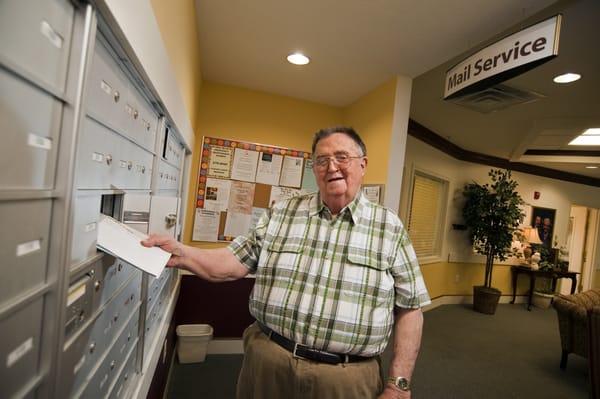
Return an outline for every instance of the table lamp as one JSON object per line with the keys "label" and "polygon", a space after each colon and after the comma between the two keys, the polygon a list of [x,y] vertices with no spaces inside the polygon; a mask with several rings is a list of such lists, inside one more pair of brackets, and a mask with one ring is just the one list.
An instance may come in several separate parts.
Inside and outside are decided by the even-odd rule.
{"label": "table lamp", "polygon": [[523,227],[521,235],[524,242],[522,243],[527,246],[523,250],[523,254],[527,264],[532,265],[532,256],[533,250],[529,244],[543,244],[539,236],[537,228],[531,227]]}

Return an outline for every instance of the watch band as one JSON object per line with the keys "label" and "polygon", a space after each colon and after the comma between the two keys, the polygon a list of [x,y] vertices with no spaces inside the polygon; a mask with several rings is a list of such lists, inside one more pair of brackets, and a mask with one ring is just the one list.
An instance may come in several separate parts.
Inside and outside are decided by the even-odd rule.
{"label": "watch band", "polygon": [[400,390],[403,391],[409,391],[410,389],[410,384],[408,379],[404,377],[400,376],[396,376],[398,377],[388,377],[387,382],[391,383]]}

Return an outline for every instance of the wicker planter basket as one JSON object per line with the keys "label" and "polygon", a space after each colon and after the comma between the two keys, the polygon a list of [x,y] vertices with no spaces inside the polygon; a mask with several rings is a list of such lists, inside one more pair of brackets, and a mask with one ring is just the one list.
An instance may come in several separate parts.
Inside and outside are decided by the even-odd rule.
{"label": "wicker planter basket", "polygon": [[501,291],[495,288],[488,287],[482,286],[474,286],[473,289],[474,296],[473,297],[473,306],[474,310],[481,313],[493,315],[496,311],[499,300],[501,295]]}
{"label": "wicker planter basket", "polygon": [[533,292],[532,300],[532,304],[535,306],[539,308],[545,309],[549,308],[554,297],[554,295],[552,294],[548,294],[537,291]]}

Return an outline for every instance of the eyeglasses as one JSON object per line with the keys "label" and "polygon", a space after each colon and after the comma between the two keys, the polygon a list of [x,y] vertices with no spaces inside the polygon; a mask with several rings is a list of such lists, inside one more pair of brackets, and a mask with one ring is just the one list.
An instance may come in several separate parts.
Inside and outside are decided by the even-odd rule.
{"label": "eyeglasses", "polygon": [[332,156],[319,156],[314,159],[315,166],[319,169],[326,169],[329,165],[332,160],[336,166],[341,169],[345,169],[349,167],[350,162],[354,159],[364,158],[364,156],[351,156],[345,153],[339,153]]}

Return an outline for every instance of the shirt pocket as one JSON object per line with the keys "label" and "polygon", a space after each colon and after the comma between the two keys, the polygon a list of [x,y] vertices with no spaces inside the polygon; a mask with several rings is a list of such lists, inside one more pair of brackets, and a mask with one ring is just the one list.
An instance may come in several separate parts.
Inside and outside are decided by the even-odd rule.
{"label": "shirt pocket", "polygon": [[[350,245],[348,249],[347,261],[344,270],[344,281],[352,287],[351,292],[342,292],[342,297],[345,301],[352,302],[358,302],[366,304],[370,303],[372,308],[366,309],[372,311],[376,307],[380,306],[389,307],[394,297],[394,279],[391,273],[390,265],[382,252],[377,248],[369,247],[363,248]],[[357,295],[362,298],[358,299]]]}
{"label": "shirt pocket", "polygon": [[372,237],[359,231],[352,231],[348,244],[348,253],[347,258],[349,263],[356,265],[360,265],[382,271],[390,269],[390,265],[388,261],[388,257],[385,252],[382,238],[376,237]]}
{"label": "shirt pocket", "polygon": [[[303,256],[305,238],[298,236],[287,237],[283,236],[281,237],[273,237],[268,243],[265,248],[264,255],[263,271],[268,274],[276,273],[279,277],[289,277],[292,271],[302,267],[302,262],[305,260]],[[263,257],[261,255],[261,262]]]}
{"label": "shirt pocket", "polygon": [[349,263],[358,266],[363,266],[382,271],[389,269],[389,265],[382,253],[376,250],[373,250],[369,248],[360,248],[349,246],[348,250],[348,254],[347,258]]}
{"label": "shirt pocket", "polygon": [[304,242],[304,237],[274,237],[269,244],[266,250],[270,252],[283,253],[292,253],[297,254],[301,252],[303,248]]}

